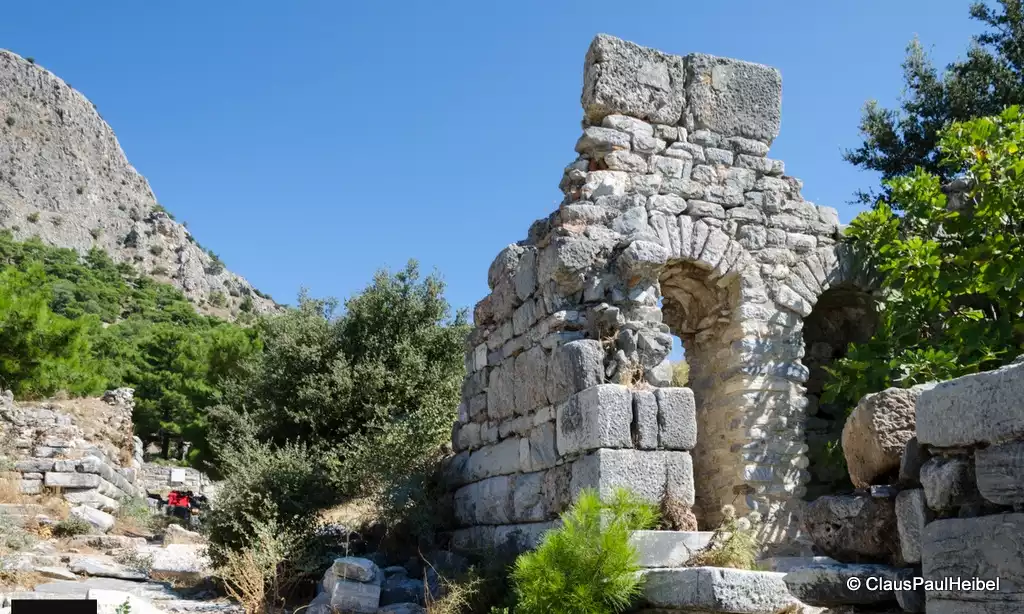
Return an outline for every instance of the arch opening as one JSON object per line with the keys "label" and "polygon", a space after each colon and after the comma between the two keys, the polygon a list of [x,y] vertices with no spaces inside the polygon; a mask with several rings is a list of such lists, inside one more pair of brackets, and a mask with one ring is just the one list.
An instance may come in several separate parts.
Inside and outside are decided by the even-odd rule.
{"label": "arch opening", "polygon": [[812,311],[804,321],[804,353],[803,362],[809,373],[806,384],[807,406],[806,441],[808,449],[810,479],[804,499],[810,501],[822,495],[853,489],[842,456],[842,449],[838,446],[849,408],[841,403],[822,403],[821,399],[829,378],[826,368],[846,355],[851,343],[862,343],[870,340],[877,328],[878,318],[874,300],[870,293],[851,284],[843,284],[823,292]]}

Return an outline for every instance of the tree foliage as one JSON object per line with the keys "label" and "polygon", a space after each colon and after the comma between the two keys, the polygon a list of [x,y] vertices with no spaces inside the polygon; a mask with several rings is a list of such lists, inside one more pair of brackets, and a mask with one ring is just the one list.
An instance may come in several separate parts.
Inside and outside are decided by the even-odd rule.
{"label": "tree foliage", "polygon": [[880,172],[885,180],[910,173],[919,167],[932,174],[947,179],[951,177],[938,148],[940,131],[951,123],[979,117],[997,115],[1006,107],[1024,103],[1024,0],[998,0],[998,9],[976,1],[970,8],[970,17],[986,25],[986,32],[974,37],[965,59],[950,63],[941,74],[928,58],[920,42],[915,40],[909,45],[904,65],[905,94],[898,110],[882,108],[873,100],[866,105],[860,127],[864,140],[861,146],[845,154],[847,160],[862,168]]}
{"label": "tree foliage", "polygon": [[[867,343],[851,345],[849,353],[831,368],[834,380],[826,389],[825,403],[840,400],[852,407],[862,395],[892,386],[904,387],[994,368],[1012,361],[1024,347],[1024,127],[1024,116],[1019,107],[1011,107],[999,115],[953,124],[941,134],[938,149],[942,175],[919,168],[909,175],[885,181],[888,195],[853,221],[846,235],[865,266],[875,273],[884,292],[878,333]],[[955,177],[961,190],[944,190],[942,176]]]}
{"label": "tree foliage", "polygon": [[562,515],[562,526],[545,534],[537,550],[522,555],[515,561],[512,576],[515,587],[517,614],[611,614],[625,611],[640,594],[638,555],[629,540],[631,531],[654,528],[658,521],[658,513],[653,507],[638,500],[624,489],[618,489],[607,503],[601,501],[596,491],[584,489],[571,509]]}

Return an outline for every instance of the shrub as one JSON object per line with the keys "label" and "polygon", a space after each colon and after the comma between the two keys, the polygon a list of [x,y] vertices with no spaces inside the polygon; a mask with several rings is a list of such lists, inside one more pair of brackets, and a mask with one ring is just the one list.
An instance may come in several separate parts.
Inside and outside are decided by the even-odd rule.
{"label": "shrub", "polygon": [[8,127],[12,127],[15,125],[16,121],[14,117],[12,116],[7,116],[5,122]]}
{"label": "shrub", "polygon": [[641,591],[637,553],[630,543],[630,531],[651,528],[656,525],[658,516],[653,506],[637,501],[627,490],[619,489],[608,503],[602,503],[596,491],[585,490],[571,509],[562,516],[562,527],[545,534],[537,550],[521,555],[516,561],[513,572],[517,603],[515,608],[516,614],[597,614],[625,612]]}
{"label": "shrub", "polygon": [[689,370],[689,364],[684,360],[672,364],[672,376],[671,385],[674,387],[684,387],[688,384]]}
{"label": "shrub", "polygon": [[33,213],[29,213],[26,217],[27,221],[31,223],[37,223],[40,218],[40,214],[37,212],[31,212]]}
{"label": "shrub", "polygon": [[93,530],[92,526],[86,521],[76,516],[69,516],[69,517],[54,524],[52,528],[52,536],[59,538],[71,537],[89,534]]}
{"label": "shrub", "polygon": [[155,266],[151,271],[151,274],[155,276],[167,276],[169,272],[166,266]]}
{"label": "shrub", "polygon": [[751,570],[755,569],[756,560],[760,547],[757,533],[761,523],[760,513],[753,512],[744,518],[736,518],[733,506],[727,505],[722,508],[723,518],[722,524],[713,534],[708,546],[689,560],[689,566],[703,566],[726,567]]}
{"label": "shrub", "polygon": [[154,559],[153,555],[144,553],[135,548],[129,548],[122,551],[115,557],[115,561],[133,570],[148,574],[152,569]]}
{"label": "shrub", "polygon": [[98,240],[102,235],[103,229],[99,227],[95,227],[90,230],[90,233],[93,238]]}
{"label": "shrub", "polygon": [[223,292],[215,291],[211,292],[208,299],[210,304],[216,307],[223,307],[227,304],[227,300],[226,296]]}
{"label": "shrub", "polygon": [[154,256],[160,256],[163,251],[163,247],[158,245],[154,245],[149,248],[150,255],[151,254]]}
{"label": "shrub", "polygon": [[76,188],[76,194],[81,195],[84,193],[84,188],[83,186],[79,186],[77,187]]}

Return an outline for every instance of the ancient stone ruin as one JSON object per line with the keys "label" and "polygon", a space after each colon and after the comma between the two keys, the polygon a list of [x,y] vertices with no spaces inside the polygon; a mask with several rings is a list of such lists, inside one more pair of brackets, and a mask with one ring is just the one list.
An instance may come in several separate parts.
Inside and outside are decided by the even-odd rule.
{"label": "ancient stone ruin", "polygon": [[[783,162],[767,157],[781,120],[781,74],[771,67],[701,54],[673,56],[600,34],[587,52],[582,97],[583,131],[560,185],[565,197],[557,211],[531,225],[527,238],[504,249],[488,269],[490,294],[475,306],[475,327],[467,346],[467,376],[453,443],[458,454],[449,469],[456,484],[457,545],[492,545],[516,537],[522,546],[548,527],[581,488],[626,486],[655,503],[667,497],[693,507],[702,528],[718,526],[722,505],[733,504],[739,513],[758,512],[766,520],[762,537],[771,544],[796,546],[799,535],[797,512],[816,480],[808,470],[808,437],[835,434],[845,416],[822,411],[808,432],[808,417],[816,413],[824,366],[870,330],[872,301],[838,241],[838,212],[802,199],[800,180],[785,175]],[[681,338],[690,367],[689,388],[671,388],[672,335]]]}

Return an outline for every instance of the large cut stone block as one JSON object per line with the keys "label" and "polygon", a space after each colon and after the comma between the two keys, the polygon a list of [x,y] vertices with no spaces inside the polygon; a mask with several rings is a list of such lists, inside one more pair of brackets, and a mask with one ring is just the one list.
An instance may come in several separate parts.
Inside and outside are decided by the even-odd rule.
{"label": "large cut stone block", "polygon": [[553,404],[563,403],[572,395],[603,382],[604,362],[604,351],[599,341],[593,340],[576,340],[557,347],[553,351],[547,368],[546,389],[548,401]]}
{"label": "large cut stone block", "polygon": [[46,472],[44,480],[45,487],[93,488],[99,488],[103,479],[97,474],[74,473]]}
{"label": "large cut stone block", "polygon": [[1015,513],[962,519],[948,519],[931,522],[925,527],[922,543],[922,575],[927,580],[942,581],[948,578],[999,580],[999,590],[966,591],[952,586],[950,590],[933,590],[927,592],[927,609],[929,613],[951,614],[956,613],[1005,614],[1024,611],[1024,514]]}
{"label": "large cut stone block", "polygon": [[515,361],[514,378],[515,413],[524,414],[543,406],[548,402],[545,387],[548,360],[546,351],[541,346],[536,346],[518,355]]}
{"label": "large cut stone block", "polygon": [[601,33],[592,42],[586,57],[583,93],[581,100],[587,119],[592,123],[600,123],[605,116],[618,113],[646,120],[655,123],[674,125],[679,123],[683,111],[685,80],[684,59],[647,48]]}
{"label": "large cut stone block", "polygon": [[1024,363],[1015,363],[996,370],[968,375],[940,383],[933,388],[922,393],[917,402],[917,436],[920,443],[941,447],[969,446],[981,443],[997,443],[1024,438]]}
{"label": "large cut stone block", "polygon": [[664,449],[683,450],[692,450],[696,444],[697,432],[695,402],[692,390],[685,388],[657,388],[655,392],[658,404],[659,446]]}
{"label": "large cut stone block", "polygon": [[803,523],[811,540],[826,555],[841,561],[863,563],[889,563],[898,552],[899,546],[894,498],[859,495],[836,495],[820,497],[806,506],[803,515]]}
{"label": "large cut stone block", "polygon": [[876,483],[876,479],[898,471],[901,459],[909,441],[915,434],[915,402],[926,387],[917,386],[909,389],[892,388],[864,396],[847,419],[842,432],[842,447],[851,479],[855,487],[864,488]]}
{"label": "large cut stone block", "polygon": [[692,557],[695,553],[707,547],[714,533],[710,531],[673,531],[645,530],[643,531],[634,531],[631,536],[631,543],[637,552],[639,565],[644,568],[662,568],[683,567]]}
{"label": "large cut stone block", "polygon": [[633,395],[633,414],[634,446],[640,449],[651,450],[658,448],[658,403],[654,393],[648,390],[634,390]]}
{"label": "large cut stone block", "polygon": [[641,595],[648,604],[656,607],[695,611],[726,612],[734,614],[758,614],[776,611],[796,601],[785,585],[782,573],[707,567],[695,567],[675,569],[652,569],[641,572],[645,579]]}
{"label": "large cut stone block", "polygon": [[914,489],[901,492],[897,495],[895,503],[895,510],[902,557],[906,563],[919,563],[921,559],[921,538],[925,525],[930,522],[933,516],[927,506],[924,491],[920,489]]}
{"label": "large cut stone block", "polygon": [[768,66],[702,54],[693,54],[686,57],[688,77],[687,97],[689,111],[693,113],[694,129],[707,129],[726,136],[741,136],[770,143],[778,136],[781,119],[781,104],[782,82],[780,71]]}
{"label": "large cut stone block", "polygon": [[643,500],[656,504],[667,494],[682,504],[692,506],[694,502],[694,490],[692,460],[688,452],[674,451],[651,451],[600,449],[580,459],[573,463],[570,490],[574,499],[583,488],[597,489],[603,499],[610,496],[617,487],[624,487]]}
{"label": "large cut stone block", "polygon": [[[896,601],[895,591],[890,590],[879,590],[880,587],[869,587],[864,584],[868,578],[879,578],[889,581],[894,581],[899,573],[898,569],[887,565],[855,564],[815,564],[790,570],[785,576],[784,580],[793,596],[807,604],[816,606],[863,605],[877,604]],[[851,578],[856,578],[862,583],[853,587],[849,582]]]}
{"label": "large cut stone block", "polygon": [[497,526],[476,526],[452,531],[452,548],[457,551],[469,552],[492,553],[496,550],[510,549],[516,552],[521,552],[536,547],[546,532],[560,525],[558,521],[527,523]]}
{"label": "large cut stone block", "polygon": [[464,474],[469,481],[477,480],[498,475],[508,475],[521,471],[520,442],[518,438],[512,437],[493,445],[483,447],[471,453],[465,467]]}
{"label": "large cut stone block", "polygon": [[512,489],[512,478],[508,476],[497,476],[467,485],[457,490],[454,495],[454,510],[456,519],[463,525],[480,524],[505,524],[511,522],[513,514],[511,493]]}
{"label": "large cut stone block", "polygon": [[603,448],[625,448],[631,446],[632,392],[624,386],[612,384],[605,384],[589,388],[571,397],[568,402],[559,406],[556,412],[556,434],[558,451],[561,456]]}
{"label": "large cut stone block", "polygon": [[975,468],[977,487],[984,498],[998,504],[1011,506],[1024,504],[1024,442],[1017,442],[995,445],[975,452]]}

